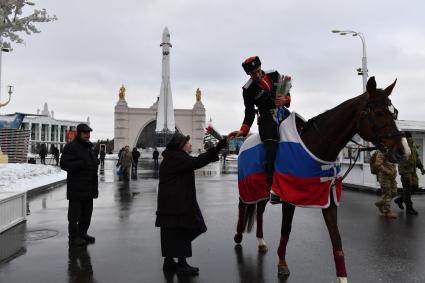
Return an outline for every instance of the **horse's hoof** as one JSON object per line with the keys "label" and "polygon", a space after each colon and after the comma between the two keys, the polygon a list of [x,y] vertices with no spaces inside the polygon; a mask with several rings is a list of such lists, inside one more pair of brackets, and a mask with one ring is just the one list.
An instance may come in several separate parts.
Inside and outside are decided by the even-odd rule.
{"label": "horse's hoof", "polygon": [[264,253],[268,252],[268,249],[267,245],[259,245],[258,248],[259,252]]}
{"label": "horse's hoof", "polygon": [[348,283],[347,278],[348,277],[337,277],[337,282],[340,283]]}
{"label": "horse's hoof", "polygon": [[290,275],[290,271],[288,266],[286,262],[287,261],[280,261],[278,265],[278,275],[281,276],[288,276]]}
{"label": "horse's hoof", "polygon": [[240,244],[242,241],[243,235],[241,234],[237,234],[239,233],[235,234],[234,239],[235,243]]}

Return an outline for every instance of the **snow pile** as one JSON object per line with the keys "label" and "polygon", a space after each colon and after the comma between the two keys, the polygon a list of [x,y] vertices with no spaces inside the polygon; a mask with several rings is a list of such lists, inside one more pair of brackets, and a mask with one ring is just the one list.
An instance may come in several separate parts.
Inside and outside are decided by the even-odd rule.
{"label": "snow pile", "polygon": [[26,191],[66,179],[66,172],[55,166],[36,164],[0,164],[0,192],[17,192]]}

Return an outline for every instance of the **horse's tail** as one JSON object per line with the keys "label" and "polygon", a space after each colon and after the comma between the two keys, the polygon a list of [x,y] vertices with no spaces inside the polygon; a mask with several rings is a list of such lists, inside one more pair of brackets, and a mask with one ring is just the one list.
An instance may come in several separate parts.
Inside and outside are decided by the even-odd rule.
{"label": "horse's tail", "polygon": [[247,204],[245,208],[245,211],[243,221],[243,231],[250,233],[252,230],[253,226],[255,222],[256,216],[256,203],[251,203],[253,204]]}

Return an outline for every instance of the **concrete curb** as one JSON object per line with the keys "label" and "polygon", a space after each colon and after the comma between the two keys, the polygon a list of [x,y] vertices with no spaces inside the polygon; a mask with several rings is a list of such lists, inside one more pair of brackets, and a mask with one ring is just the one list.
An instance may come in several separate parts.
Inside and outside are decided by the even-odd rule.
{"label": "concrete curb", "polygon": [[[370,187],[363,186],[347,185],[343,185],[343,190],[355,191],[365,193],[373,194],[377,195],[381,195],[381,188],[377,189]],[[411,195],[425,195],[425,189],[420,189],[416,191]],[[398,188],[398,190],[397,190],[399,194],[402,192],[402,188]]]}
{"label": "concrete curb", "polygon": [[55,183],[46,184],[46,185],[31,189],[26,192],[27,196],[27,199],[30,199],[36,197],[36,196],[48,191],[56,188],[64,184],[66,184],[66,178],[64,179],[59,181],[53,182]]}

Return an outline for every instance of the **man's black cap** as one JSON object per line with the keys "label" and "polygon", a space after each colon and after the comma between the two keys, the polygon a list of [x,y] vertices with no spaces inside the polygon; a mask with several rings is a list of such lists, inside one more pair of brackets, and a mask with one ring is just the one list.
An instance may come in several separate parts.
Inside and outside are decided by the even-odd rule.
{"label": "man's black cap", "polygon": [[77,126],[77,133],[84,132],[91,132],[92,130],[87,124],[83,123],[82,123],[78,125]]}

